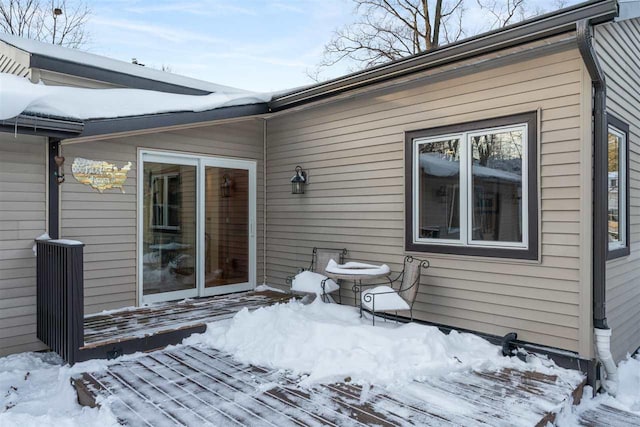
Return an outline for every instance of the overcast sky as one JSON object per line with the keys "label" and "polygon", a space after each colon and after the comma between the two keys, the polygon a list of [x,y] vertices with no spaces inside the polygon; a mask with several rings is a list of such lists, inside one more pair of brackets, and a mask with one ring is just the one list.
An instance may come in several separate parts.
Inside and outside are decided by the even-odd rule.
{"label": "overcast sky", "polygon": [[[258,91],[273,91],[313,83],[304,71],[314,68],[321,58],[324,44],[330,39],[334,30],[353,21],[353,3],[349,0],[204,0],[198,1],[126,0],[90,1],[92,12],[88,25],[91,41],[85,48],[94,53],[126,61],[136,58],[140,62],[154,67],[169,66],[173,72],[217,83]],[[476,28],[482,24],[475,8],[476,0],[467,0],[469,27]],[[548,10],[553,8],[554,0],[528,0],[532,3]],[[346,65],[334,67],[326,76],[337,76],[349,71]]]}

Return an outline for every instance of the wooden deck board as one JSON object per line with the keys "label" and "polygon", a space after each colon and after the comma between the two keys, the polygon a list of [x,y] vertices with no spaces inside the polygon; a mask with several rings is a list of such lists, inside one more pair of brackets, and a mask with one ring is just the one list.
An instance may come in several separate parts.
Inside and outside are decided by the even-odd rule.
{"label": "wooden deck board", "polygon": [[105,371],[84,374],[75,381],[82,404],[94,404],[107,397],[113,411],[124,424],[162,426],[187,425],[342,426],[378,425],[385,426],[415,425],[428,426],[528,426],[541,425],[570,398],[573,391],[580,386],[575,380],[565,381],[557,376],[508,369],[497,372],[461,372],[413,383],[399,390],[393,388],[367,387],[346,383],[320,385],[310,388],[299,387],[298,379],[281,371],[240,363],[229,355],[207,347],[178,346],[112,365]]}
{"label": "wooden deck board", "polygon": [[126,309],[86,316],[84,323],[84,349],[128,340],[165,332],[203,325],[210,322],[230,317],[245,307],[253,309],[291,298],[290,295],[273,292],[246,292],[221,296],[167,303],[155,304],[151,306],[132,309]]}
{"label": "wooden deck board", "polygon": [[614,427],[640,427],[640,416],[636,413],[632,413],[604,404],[600,404],[594,408],[588,410],[579,415],[580,424],[586,427],[599,427],[603,426]]}

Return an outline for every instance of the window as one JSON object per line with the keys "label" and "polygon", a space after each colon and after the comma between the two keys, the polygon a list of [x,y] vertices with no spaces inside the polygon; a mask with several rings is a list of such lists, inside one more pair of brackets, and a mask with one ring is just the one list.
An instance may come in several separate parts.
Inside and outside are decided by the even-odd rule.
{"label": "window", "polygon": [[177,172],[172,174],[154,175],[151,178],[151,184],[153,208],[151,211],[151,224],[153,229],[174,230],[179,230],[180,226],[180,220],[179,216],[180,208],[180,176]]}
{"label": "window", "polygon": [[629,255],[629,208],[628,145],[627,141],[628,135],[628,125],[613,117],[609,116],[608,121],[608,173],[607,182],[608,232],[609,248],[608,259]]}
{"label": "window", "polygon": [[410,251],[435,252],[528,259],[537,259],[538,248],[537,175],[536,112],[497,119],[406,133],[407,186],[406,201],[407,224],[406,249]]}

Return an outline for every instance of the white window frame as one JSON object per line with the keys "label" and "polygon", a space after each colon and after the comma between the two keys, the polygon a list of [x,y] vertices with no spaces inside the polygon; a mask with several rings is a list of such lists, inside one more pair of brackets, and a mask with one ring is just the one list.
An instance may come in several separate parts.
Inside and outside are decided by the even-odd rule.
{"label": "white window frame", "polygon": [[[608,126],[608,132],[620,138],[621,142],[618,148],[618,176],[617,180],[618,184],[618,234],[620,239],[616,241],[608,241],[608,247],[609,251],[625,248],[627,247],[627,222],[627,206],[626,202],[628,189],[626,184],[627,180],[626,174],[629,172],[626,170],[627,158],[627,138],[625,132],[610,124]],[[609,186],[607,186],[607,201],[609,194]],[[608,235],[608,223],[607,225],[607,237]]]}
{"label": "white window frame", "polygon": [[[501,248],[524,250],[529,249],[529,154],[528,139],[529,131],[527,122],[513,125],[485,128],[464,132],[445,134],[424,138],[414,138],[412,147],[413,157],[413,243],[446,246]],[[522,241],[518,242],[499,242],[474,240],[471,233],[473,217],[470,210],[473,206],[472,153],[471,137],[476,136],[509,131],[521,131],[522,135]],[[419,202],[420,180],[419,147],[424,144],[451,139],[460,139],[460,171],[459,175],[460,239],[443,239],[421,238],[419,234],[420,206]]]}

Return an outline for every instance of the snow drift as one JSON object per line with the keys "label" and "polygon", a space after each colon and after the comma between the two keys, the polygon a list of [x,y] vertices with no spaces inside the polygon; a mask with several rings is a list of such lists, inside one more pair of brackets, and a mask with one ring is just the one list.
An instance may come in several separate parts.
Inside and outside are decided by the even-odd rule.
{"label": "snow drift", "polygon": [[205,333],[188,338],[184,344],[210,346],[231,353],[242,362],[273,368],[285,369],[296,375],[306,375],[300,385],[349,380],[357,383],[396,386],[435,375],[445,375],[453,371],[476,369],[497,369],[508,366],[516,366],[522,369],[546,369],[540,365],[526,364],[515,358],[503,357],[498,347],[475,335],[455,332],[445,335],[436,328],[412,323],[403,325],[371,326],[370,321],[359,318],[359,311],[352,307],[323,303],[318,298],[312,304],[304,305],[297,301],[261,308],[252,312],[244,309],[229,321],[210,323]]}
{"label": "snow drift", "polygon": [[200,112],[225,107],[260,103],[269,101],[273,95],[248,92],[228,91],[215,92],[208,95],[184,95],[137,89],[93,89],[35,84],[24,78],[0,72],[0,120],[12,119],[22,113],[29,113],[83,120],[90,119],[113,118],[175,112]]}

